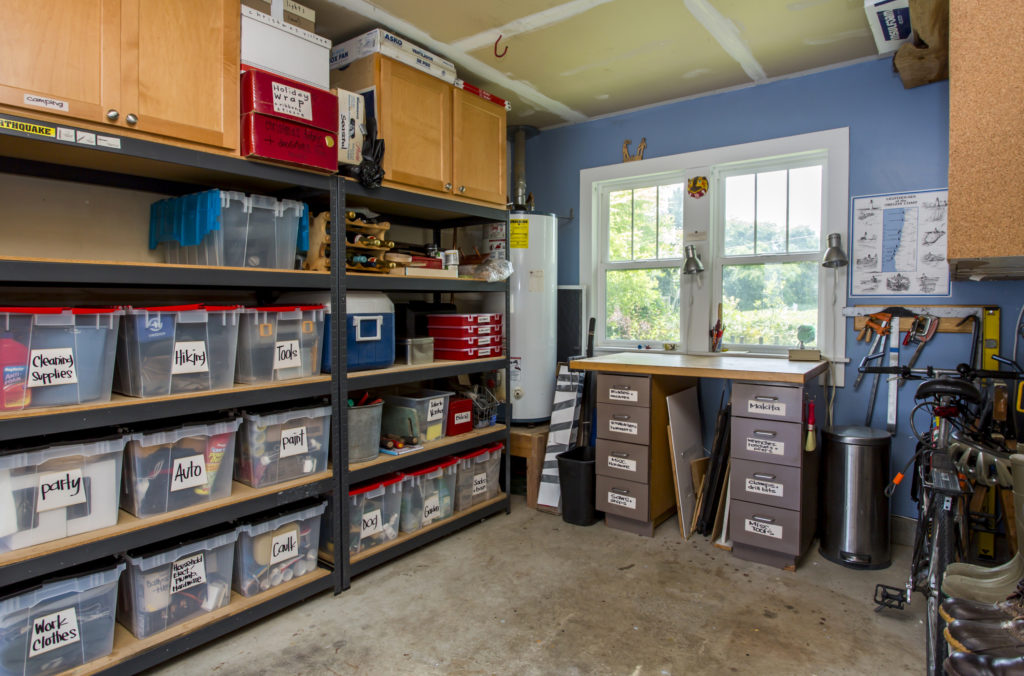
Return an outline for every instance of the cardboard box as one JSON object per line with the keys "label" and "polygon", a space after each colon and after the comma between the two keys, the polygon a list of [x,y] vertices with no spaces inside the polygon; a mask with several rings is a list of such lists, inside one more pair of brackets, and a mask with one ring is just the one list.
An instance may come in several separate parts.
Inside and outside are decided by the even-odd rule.
{"label": "cardboard box", "polygon": [[375,53],[379,53],[428,73],[450,83],[455,83],[456,73],[454,64],[382,29],[377,29],[335,46],[331,50],[330,69],[341,69],[355,61]]}
{"label": "cardboard box", "polygon": [[253,112],[278,117],[332,132],[338,132],[338,99],[332,91],[319,89],[276,74],[245,66],[241,81],[241,114]]}
{"label": "cardboard box", "polygon": [[909,0],[865,0],[864,6],[868,21],[878,50],[880,54],[894,52],[903,44],[911,40],[912,35],[909,5]]}
{"label": "cardboard box", "polygon": [[362,162],[362,151],[365,134],[365,101],[363,95],[336,88],[334,92],[337,98],[338,108],[337,124],[338,128],[338,163],[357,165]]}
{"label": "cardboard box", "polygon": [[272,4],[271,0],[241,0],[241,5],[250,7],[270,16],[272,13]]}
{"label": "cardboard box", "polygon": [[310,32],[315,32],[315,19],[316,15],[315,11],[298,3],[293,0],[284,0],[283,5],[283,22],[296,26]]}
{"label": "cardboard box", "polygon": [[336,172],[338,163],[337,152],[337,134],[295,122],[254,112],[242,115],[242,137],[241,154],[246,157],[253,156],[306,167],[311,167],[331,173]]}
{"label": "cardboard box", "polygon": [[329,73],[330,41],[307,31],[279,20],[249,7],[241,7],[241,62],[259,69],[275,73],[324,90],[329,89]]}

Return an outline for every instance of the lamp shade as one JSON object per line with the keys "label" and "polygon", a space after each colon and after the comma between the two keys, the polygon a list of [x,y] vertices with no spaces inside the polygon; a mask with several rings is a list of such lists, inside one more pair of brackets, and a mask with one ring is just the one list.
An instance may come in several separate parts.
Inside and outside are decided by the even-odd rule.
{"label": "lamp shade", "polygon": [[693,275],[703,272],[704,267],[697,255],[694,245],[687,245],[685,248],[685,256],[682,271],[684,275]]}
{"label": "lamp shade", "polygon": [[830,233],[827,237],[827,248],[822,261],[822,265],[827,268],[834,268],[843,267],[848,265],[848,259],[842,248],[841,241],[841,235],[838,233]]}

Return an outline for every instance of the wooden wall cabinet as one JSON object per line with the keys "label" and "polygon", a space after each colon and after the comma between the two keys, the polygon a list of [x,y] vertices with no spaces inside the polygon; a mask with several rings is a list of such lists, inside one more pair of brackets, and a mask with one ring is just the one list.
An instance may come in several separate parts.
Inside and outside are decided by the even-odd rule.
{"label": "wooden wall cabinet", "polygon": [[356,92],[374,89],[374,107],[367,106],[367,115],[376,114],[378,121],[378,137],[385,140],[384,160],[385,182],[410,186],[449,196],[461,197],[504,206],[507,192],[506,163],[506,111],[502,107],[470,94],[426,73],[375,53],[331,74],[331,86]]}
{"label": "wooden wall cabinet", "polygon": [[110,127],[113,134],[130,130],[223,148],[238,149],[239,14],[239,0],[41,0],[29,4],[3,0],[0,4],[8,26],[18,26],[17,30],[7,30],[0,44],[0,103],[24,109],[28,115],[47,114],[65,116]]}

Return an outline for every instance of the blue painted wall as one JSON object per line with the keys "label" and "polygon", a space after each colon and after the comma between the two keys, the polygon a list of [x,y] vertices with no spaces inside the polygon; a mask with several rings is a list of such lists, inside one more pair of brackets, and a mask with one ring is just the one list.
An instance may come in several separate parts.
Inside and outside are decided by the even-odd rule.
{"label": "blue painted wall", "polygon": [[[527,180],[539,210],[579,214],[579,173],[581,169],[621,162],[621,141],[647,139],[647,158],[841,127],[850,128],[850,196],[946,187],[948,183],[948,82],[905,90],[887,58],[842,68],[545,131],[527,142]],[[951,299],[902,299],[907,303],[993,304],[1002,306],[1002,351],[1009,356],[1015,321],[1021,306],[1024,282],[955,282]],[[846,354],[852,361],[846,372],[848,386],[837,391],[836,425],[862,424],[870,385],[868,377],[856,392],[851,388],[857,363],[868,348],[855,342],[850,320]],[[559,284],[580,284],[578,254],[580,224],[576,219],[559,225]],[[966,359],[970,337],[943,333],[923,351],[920,363],[951,367]],[[913,383],[900,390],[899,427],[894,441],[892,467],[898,470],[912,455],[914,444],[907,420],[912,404]],[[893,512],[906,516],[917,516],[904,484],[893,497]],[[706,426],[711,426],[720,388],[704,387]],[[874,426],[885,428],[884,386],[876,405]],[[849,241],[849,224],[830,224],[827,230],[844,232],[844,244]],[[890,299],[858,298],[850,302],[890,304]],[[900,360],[906,361],[911,353],[907,348]]]}

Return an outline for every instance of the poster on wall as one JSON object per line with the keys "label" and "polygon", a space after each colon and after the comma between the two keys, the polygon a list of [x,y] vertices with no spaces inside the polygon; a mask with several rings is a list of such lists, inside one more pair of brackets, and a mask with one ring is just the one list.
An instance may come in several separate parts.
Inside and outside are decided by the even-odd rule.
{"label": "poster on wall", "polygon": [[948,296],[950,292],[950,277],[947,256],[947,223],[948,189],[912,192],[861,196],[852,198],[851,296]]}

